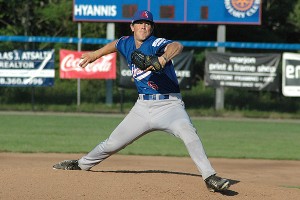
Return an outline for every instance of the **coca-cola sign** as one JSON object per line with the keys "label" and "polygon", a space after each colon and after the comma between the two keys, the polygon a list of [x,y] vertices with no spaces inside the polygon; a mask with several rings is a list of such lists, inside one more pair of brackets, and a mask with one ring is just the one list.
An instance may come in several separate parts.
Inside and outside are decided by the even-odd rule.
{"label": "coca-cola sign", "polygon": [[79,65],[81,56],[84,52],[73,51],[69,50],[61,49],[60,52],[60,78],[65,79],[79,78],[84,79],[116,79],[116,53],[113,53],[102,57],[98,59],[94,62],[89,64],[87,67],[83,68],[82,69]]}

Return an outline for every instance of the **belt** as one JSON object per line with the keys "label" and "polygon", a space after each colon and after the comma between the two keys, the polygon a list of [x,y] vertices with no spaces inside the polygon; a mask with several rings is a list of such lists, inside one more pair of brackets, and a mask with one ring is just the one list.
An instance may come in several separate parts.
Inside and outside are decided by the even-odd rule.
{"label": "belt", "polygon": [[139,94],[139,99],[142,100],[158,100],[173,99],[181,99],[181,95],[176,93],[172,94]]}

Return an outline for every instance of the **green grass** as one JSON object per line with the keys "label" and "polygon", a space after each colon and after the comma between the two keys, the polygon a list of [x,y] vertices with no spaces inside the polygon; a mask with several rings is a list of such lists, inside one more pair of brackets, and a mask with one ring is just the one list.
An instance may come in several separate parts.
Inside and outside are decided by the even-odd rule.
{"label": "green grass", "polygon": [[207,120],[195,125],[200,132],[208,154],[213,157],[223,157],[246,158],[256,158],[279,159],[294,159],[299,160],[300,158],[299,152],[300,140],[300,123],[296,123],[284,121],[252,120],[241,121],[227,120]]}
{"label": "green grass", "polygon": [[300,186],[293,186],[283,185],[285,186],[281,186],[287,188],[300,189]]}
{"label": "green grass", "polygon": [[[93,148],[100,142],[108,137],[113,130],[122,120],[123,116],[84,114],[41,113],[10,113],[0,112],[0,151],[15,152],[50,152],[73,153],[85,153],[89,151]],[[213,118],[209,119],[205,118],[193,118],[193,123],[197,129],[207,153],[209,157],[244,158],[273,159],[300,160],[299,148],[300,144],[300,122],[288,120],[249,120],[227,119]],[[163,132],[153,132],[141,138],[121,151],[120,154],[148,155],[183,156],[188,156],[185,146],[180,140]]]}

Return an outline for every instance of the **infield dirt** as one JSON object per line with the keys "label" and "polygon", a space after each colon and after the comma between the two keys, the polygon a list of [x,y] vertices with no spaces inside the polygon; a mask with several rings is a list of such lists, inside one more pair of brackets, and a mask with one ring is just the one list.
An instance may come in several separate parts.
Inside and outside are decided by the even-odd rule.
{"label": "infield dirt", "polygon": [[25,200],[48,199],[54,200],[87,199],[95,200],[99,199],[104,200],[167,200],[232,199],[271,200],[300,199],[300,161],[282,161],[268,160],[236,159],[225,159],[209,158],[212,164],[220,176],[230,179],[232,185],[229,190],[223,193],[212,193],[208,191],[192,160],[188,157],[181,158],[173,157],[135,156],[114,155],[99,165],[95,166],[91,171],[72,171],[56,170],[52,169],[53,164],[66,159],[77,159],[81,157],[81,154],[46,154],[36,153],[32,154],[10,153],[0,153],[0,199],[6,200],[19,199]]}

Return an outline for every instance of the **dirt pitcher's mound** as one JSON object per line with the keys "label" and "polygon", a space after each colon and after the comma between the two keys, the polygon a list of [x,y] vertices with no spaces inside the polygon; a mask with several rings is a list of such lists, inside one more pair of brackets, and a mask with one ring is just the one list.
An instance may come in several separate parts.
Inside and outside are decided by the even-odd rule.
{"label": "dirt pitcher's mound", "polygon": [[0,153],[0,199],[6,200],[15,199],[31,200],[36,199],[51,200],[62,199],[121,200],[121,199],[130,200],[159,200],[163,199],[167,200],[220,199],[268,199],[272,200],[295,199],[300,199],[300,161],[243,160],[235,159],[210,159],[214,167],[221,176],[230,179],[232,185],[228,191],[222,194],[208,192],[202,179],[190,158],[159,157],[147,156],[131,156],[115,155],[105,161],[88,172],[84,171],[75,171],[53,170],[52,165],[60,161],[67,159],[78,159],[83,155],[67,154],[30,154]]}

